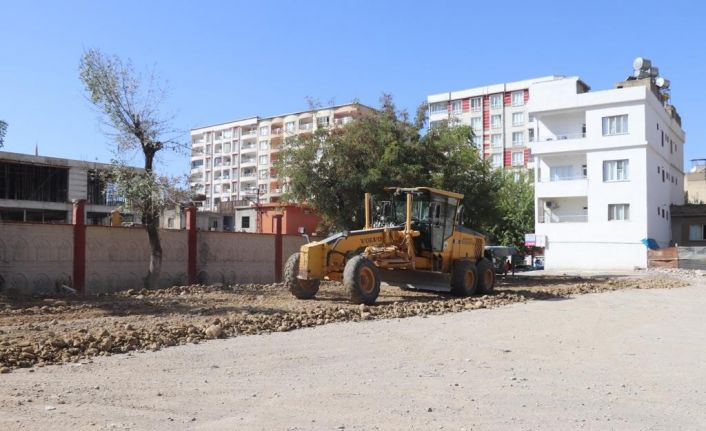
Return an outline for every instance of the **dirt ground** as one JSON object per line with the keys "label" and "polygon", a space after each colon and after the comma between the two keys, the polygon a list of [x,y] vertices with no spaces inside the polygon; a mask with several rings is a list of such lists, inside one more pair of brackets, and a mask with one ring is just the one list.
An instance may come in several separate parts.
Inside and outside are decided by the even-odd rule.
{"label": "dirt ground", "polygon": [[610,277],[584,277],[555,275],[499,277],[494,294],[479,297],[459,298],[446,294],[405,290],[384,286],[375,306],[350,304],[342,285],[335,283],[324,283],[315,300],[296,300],[279,284],[264,285],[208,286],[198,285],[180,286],[154,291],[141,290],[94,296],[10,297],[0,295],[0,373],[7,373],[15,369],[61,363],[90,362],[94,356],[106,356],[134,351],[159,350],[166,347],[200,342],[207,339],[286,331],[336,322],[384,319],[443,314],[475,309],[492,308],[525,301],[563,298],[588,293],[626,289],[672,288],[684,286],[689,283],[668,273],[644,273],[630,276]]}

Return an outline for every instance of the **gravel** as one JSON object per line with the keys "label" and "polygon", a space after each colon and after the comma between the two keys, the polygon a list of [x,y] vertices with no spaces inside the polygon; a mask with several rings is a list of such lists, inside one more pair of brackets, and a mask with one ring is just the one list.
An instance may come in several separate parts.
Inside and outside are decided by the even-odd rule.
{"label": "gravel", "polygon": [[444,294],[384,288],[375,306],[350,304],[342,286],[336,283],[323,283],[316,300],[295,300],[281,284],[260,285],[252,284],[231,286],[215,285],[177,286],[160,290],[132,290],[108,295],[16,298],[0,297],[0,373],[8,373],[15,369],[64,363],[89,362],[96,356],[107,356],[135,351],[154,351],[177,345],[194,344],[210,339],[289,331],[337,322],[374,320],[434,315],[498,307],[527,301],[558,299],[578,295],[625,289],[677,288],[687,285],[689,280],[706,274],[668,270],[649,271],[634,276],[622,277],[516,276],[499,280],[494,294],[475,297],[459,298]]}

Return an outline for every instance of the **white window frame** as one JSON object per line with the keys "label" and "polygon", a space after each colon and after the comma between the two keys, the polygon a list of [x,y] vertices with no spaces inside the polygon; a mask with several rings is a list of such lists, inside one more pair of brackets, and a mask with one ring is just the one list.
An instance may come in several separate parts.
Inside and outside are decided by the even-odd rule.
{"label": "white window frame", "polygon": [[502,148],[503,144],[502,138],[502,134],[491,134],[490,139],[492,149],[493,148]]}
{"label": "white window frame", "polygon": [[565,165],[561,166],[550,166],[550,182],[559,181],[564,181],[568,180],[573,179],[573,166],[569,165]]}
{"label": "white window frame", "polygon": [[472,112],[480,112],[482,109],[482,98],[480,97],[472,97],[470,101],[470,107]]}
{"label": "white window frame", "polygon": [[625,135],[629,133],[628,122],[628,114],[621,114],[623,115],[610,116],[602,117],[602,132],[603,136]]}
{"label": "white window frame", "polygon": [[430,104],[430,113],[432,114],[443,113],[447,113],[448,111],[448,102],[436,102]]}
{"label": "white window frame", "polygon": [[456,100],[452,101],[452,113],[455,114],[461,114],[462,112],[463,107],[462,100]]}
{"label": "white window frame", "polygon": [[[260,155],[259,157],[258,164],[261,165],[265,165],[269,164],[268,156],[266,155]],[[264,159],[264,163],[263,161]]]}
{"label": "white window frame", "polygon": [[503,155],[501,154],[491,154],[490,161],[492,166],[496,168],[499,168],[503,166]]}
{"label": "white window frame", "polygon": [[516,112],[512,114],[512,125],[515,126],[520,126],[524,125],[524,120],[525,116],[524,112]]}
{"label": "white window frame", "polygon": [[525,91],[521,90],[519,91],[515,91],[511,93],[511,100],[512,106],[523,106],[524,104],[524,92]]}
{"label": "white window frame", "polygon": [[625,203],[619,204],[608,204],[608,221],[630,221],[630,205]]}
{"label": "white window frame", "polygon": [[524,144],[524,132],[513,132],[512,135],[512,142],[514,146],[523,146]]}
{"label": "white window frame", "polygon": [[269,141],[267,140],[263,140],[259,141],[259,149],[262,150],[267,150],[269,147]]}
{"label": "white window frame", "polygon": [[483,126],[482,117],[472,117],[470,121],[470,123],[471,127],[474,132],[480,132],[483,130]]}
{"label": "white window frame", "polygon": [[501,128],[502,126],[502,115],[500,114],[493,114],[495,115],[491,115],[491,128],[494,129]]}
{"label": "white window frame", "polygon": [[490,96],[490,108],[493,109],[498,109],[502,108],[503,104],[503,95],[501,94],[493,94],[491,95]]}
{"label": "white window frame", "polygon": [[[511,153],[511,165],[514,166],[524,166],[524,152],[519,151],[515,151]],[[518,155],[520,160],[516,160]]]}
{"label": "white window frame", "polygon": [[295,130],[296,125],[295,121],[289,121],[284,124],[284,127],[285,131],[290,132],[296,131]]}
{"label": "white window frame", "polygon": [[267,179],[268,177],[268,169],[260,169],[258,174],[258,178],[261,179]]}
{"label": "white window frame", "polygon": [[265,136],[269,135],[269,131],[270,127],[268,126],[260,126],[259,129],[260,136]]}
{"label": "white window frame", "polygon": [[614,182],[629,181],[629,159],[622,159],[618,160],[607,160],[603,161],[603,182]]}

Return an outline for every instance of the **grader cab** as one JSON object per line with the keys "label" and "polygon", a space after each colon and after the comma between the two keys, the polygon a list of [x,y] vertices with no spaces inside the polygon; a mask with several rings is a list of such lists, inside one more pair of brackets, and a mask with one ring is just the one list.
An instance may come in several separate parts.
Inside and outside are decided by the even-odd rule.
{"label": "grader cab", "polygon": [[387,188],[390,197],[373,201],[369,193],[365,195],[365,224],[364,229],[338,233],[320,241],[305,244],[286,261],[285,268],[285,285],[296,298],[312,299],[318,291],[321,280],[342,281],[354,303],[373,304],[379,296],[381,281],[404,287],[439,290],[439,283],[416,285],[414,281],[431,279],[442,280],[447,291],[460,296],[489,293],[494,289],[495,273],[491,261],[484,256],[485,238],[480,234],[462,225],[463,213],[461,194],[425,187],[408,188]]}

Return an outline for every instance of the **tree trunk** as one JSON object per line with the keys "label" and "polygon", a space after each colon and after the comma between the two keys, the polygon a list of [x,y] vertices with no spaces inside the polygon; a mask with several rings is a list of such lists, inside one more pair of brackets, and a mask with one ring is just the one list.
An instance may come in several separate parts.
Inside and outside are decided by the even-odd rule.
{"label": "tree trunk", "polygon": [[148,289],[155,289],[159,287],[159,280],[162,263],[162,250],[158,227],[158,217],[154,217],[154,215],[146,215],[144,218],[149,240],[151,252],[150,257],[149,271],[147,276],[145,279],[145,287]]}

